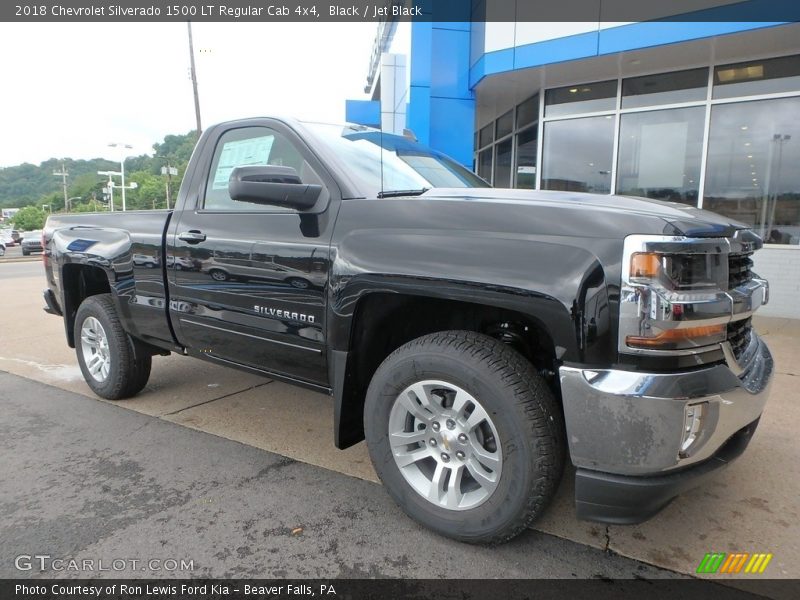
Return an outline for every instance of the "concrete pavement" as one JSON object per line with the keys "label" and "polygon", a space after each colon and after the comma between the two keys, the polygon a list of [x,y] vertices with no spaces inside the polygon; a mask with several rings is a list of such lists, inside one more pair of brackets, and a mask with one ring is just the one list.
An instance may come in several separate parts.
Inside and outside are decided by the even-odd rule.
{"label": "concrete pavement", "polygon": [[[605,526],[577,521],[572,511],[572,483],[567,477],[554,505],[535,526],[538,530],[683,573],[693,573],[706,552],[771,552],[775,555],[769,568],[770,577],[800,577],[800,533],[797,498],[800,494],[800,468],[797,464],[800,390],[796,357],[800,352],[800,322],[788,320],[756,318],[756,328],[765,336],[775,355],[777,372],[771,398],[754,439],[745,455],[709,484],[680,497],[656,518],[637,527]],[[146,389],[136,398],[117,405],[344,474],[371,481],[376,481],[363,443],[342,453],[333,447],[331,399],[276,382],[183,357],[155,357],[152,377]],[[0,264],[0,369],[94,398],[82,379],[73,353],[64,342],[62,320],[42,313],[40,295],[44,282],[41,263]]]}

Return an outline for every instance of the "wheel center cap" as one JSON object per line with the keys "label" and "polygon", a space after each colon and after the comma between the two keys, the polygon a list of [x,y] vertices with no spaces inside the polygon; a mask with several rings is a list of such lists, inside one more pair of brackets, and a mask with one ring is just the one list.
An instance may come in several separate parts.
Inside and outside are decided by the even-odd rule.
{"label": "wheel center cap", "polygon": [[448,432],[441,432],[441,441],[442,445],[447,451],[451,451],[452,448],[455,442],[455,437]]}

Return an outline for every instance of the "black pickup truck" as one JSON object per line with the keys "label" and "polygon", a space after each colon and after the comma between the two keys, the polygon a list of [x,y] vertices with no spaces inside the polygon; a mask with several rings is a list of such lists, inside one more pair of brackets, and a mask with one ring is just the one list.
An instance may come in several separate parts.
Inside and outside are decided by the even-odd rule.
{"label": "black pickup truck", "polygon": [[193,153],[174,210],[50,216],[44,230],[47,311],[63,316],[67,339],[92,390],[108,400],[134,396],[147,384],[153,355],[176,352],[329,393],[335,405],[334,439],[340,449],[365,439],[375,468],[391,496],[410,516],[438,532],[462,541],[497,543],[514,537],[546,509],[561,479],[567,455],[574,466],[577,516],[606,523],[636,523],[654,515],[677,495],[736,458],[748,444],[763,411],[774,366],[769,351],[751,327],[751,316],[768,298],[768,284],[751,272],[751,256],[763,242],[742,224],[683,205],[636,198],[494,188],[447,157],[409,139],[362,127],[261,118],[223,123],[206,130]]}

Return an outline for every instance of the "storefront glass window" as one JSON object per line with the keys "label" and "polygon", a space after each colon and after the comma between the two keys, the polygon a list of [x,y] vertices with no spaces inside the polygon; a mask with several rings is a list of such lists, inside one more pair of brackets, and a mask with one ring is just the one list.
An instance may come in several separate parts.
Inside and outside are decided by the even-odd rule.
{"label": "storefront glass window", "polygon": [[538,126],[533,126],[519,133],[516,137],[517,142],[516,163],[516,187],[527,189],[534,189],[536,185],[536,172],[537,134]]}
{"label": "storefront glass window", "polygon": [[723,98],[800,90],[800,55],[719,66],[715,68],[713,98]]}
{"label": "storefront glass window", "polygon": [[622,108],[629,108],[705,100],[708,86],[708,68],[702,68],[684,71],[625,79],[622,83]]}
{"label": "storefront glass window", "polygon": [[496,147],[494,178],[493,183],[494,187],[503,188],[511,187],[512,146],[512,138],[507,139],[498,143]]}
{"label": "storefront glass window", "polygon": [[511,133],[513,129],[513,111],[509,111],[498,118],[496,122],[496,139],[499,139]]}
{"label": "storefront glass window", "polygon": [[545,102],[545,113],[547,117],[609,110],[613,110],[616,105],[617,80],[613,80],[551,89],[546,91]]}
{"label": "storefront glass window", "polygon": [[517,106],[517,127],[520,128],[530,124],[535,123],[538,119],[539,95],[537,94]]}
{"label": "storefront glass window", "polygon": [[743,222],[754,228],[767,243],[800,244],[800,170],[796,169],[800,161],[800,98],[787,98],[719,105],[712,107],[704,202],[704,208],[720,213]]}
{"label": "storefront glass window", "polygon": [[546,189],[601,193],[610,193],[614,128],[615,119],[611,116],[594,117],[547,122],[544,129],[542,188]]}
{"label": "storefront glass window", "polygon": [[482,128],[479,133],[479,147],[482,148],[487,145],[494,141],[493,133],[494,135],[494,123],[490,123]]}
{"label": "storefront glass window", "polygon": [[617,176],[617,193],[623,195],[641,196],[696,205],[698,196],[703,138],[704,107],[686,108],[622,114],[621,119]]}
{"label": "storefront glass window", "polygon": [[479,153],[478,158],[478,175],[491,183],[492,155],[492,148],[489,148]]}

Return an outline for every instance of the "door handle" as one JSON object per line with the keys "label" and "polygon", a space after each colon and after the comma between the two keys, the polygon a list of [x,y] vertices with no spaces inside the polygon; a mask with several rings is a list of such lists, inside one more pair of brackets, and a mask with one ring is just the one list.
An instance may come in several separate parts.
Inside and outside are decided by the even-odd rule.
{"label": "door handle", "polygon": [[189,230],[178,235],[179,239],[186,242],[190,244],[196,244],[202,242],[206,240],[206,235],[198,230]]}

